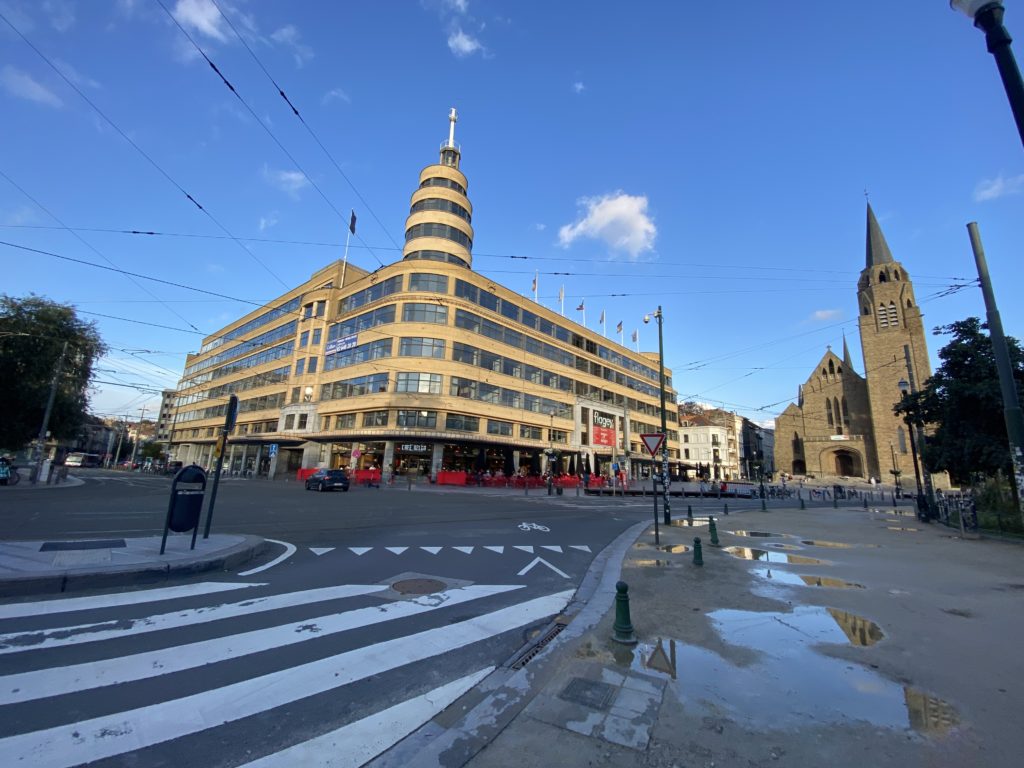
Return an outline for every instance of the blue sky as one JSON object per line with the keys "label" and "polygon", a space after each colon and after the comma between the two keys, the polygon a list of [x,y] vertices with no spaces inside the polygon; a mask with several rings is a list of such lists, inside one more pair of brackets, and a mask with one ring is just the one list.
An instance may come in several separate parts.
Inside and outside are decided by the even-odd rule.
{"label": "blue sky", "polygon": [[[344,177],[291,112],[211,0],[162,0],[242,96],[258,120],[228,91],[156,0],[0,0],[0,12],[175,182],[151,165],[1,19],[0,240],[261,302],[271,299],[341,255],[348,209],[360,217],[350,261],[370,269],[396,259],[418,170],[436,160],[451,105],[460,111],[457,134],[474,209],[474,269],[527,296],[538,269],[540,302],[554,308],[564,284],[566,315],[597,327],[603,309],[609,337],[623,320],[626,345],[638,327],[642,349],[657,349],[655,330],[640,319],[659,304],[664,305],[666,361],[680,395],[768,421],[790,401],[829,343],[840,350],[844,328],[860,371],[855,284],[864,259],[866,189],[893,253],[910,272],[929,328],[985,311],[976,287],[929,299],[976,274],[965,225],[978,220],[1007,334],[1024,337],[1020,245],[1024,237],[1024,152],[984,37],[942,0],[774,3],[740,0],[707,10],[694,3],[573,3],[442,0],[337,3],[218,0],[218,5],[299,110],[344,173]],[[101,381],[170,387],[202,337],[250,310],[252,306],[140,280],[148,294],[123,275],[2,245],[2,291],[15,296],[36,292],[90,312],[113,351],[100,365]],[[153,411],[158,397],[104,383],[92,395],[94,410],[105,415]],[[70,228],[154,231],[207,237],[136,236],[90,231],[66,232],[11,180]],[[1005,23],[1024,40],[1024,12],[1010,4]],[[204,206],[213,220],[186,200],[176,183]],[[931,337],[933,367],[942,339]],[[221,234],[249,240],[246,249]]]}

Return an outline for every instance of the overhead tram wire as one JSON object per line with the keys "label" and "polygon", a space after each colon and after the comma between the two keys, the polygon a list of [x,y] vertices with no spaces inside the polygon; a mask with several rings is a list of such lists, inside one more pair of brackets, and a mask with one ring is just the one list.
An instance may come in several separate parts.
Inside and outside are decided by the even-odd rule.
{"label": "overhead tram wire", "polygon": [[[314,188],[332,211],[347,225],[349,220],[330,200],[321,188],[305,170],[302,166],[251,107],[196,41],[168,9],[162,0],[155,0],[167,15],[220,79],[223,83],[245,108],[249,113],[304,177]],[[381,267],[386,266],[377,254],[367,246],[370,251]]]}
{"label": "overhead tram wire", "polygon": [[[402,247],[395,241],[390,232],[341,167],[312,128],[307,122],[279,84],[267,69],[229,18],[220,7],[216,0],[210,0],[253,59],[269,80],[295,116],[300,122],[339,173],[397,250],[401,251]],[[370,246],[357,235],[357,237],[369,250]]]}
{"label": "overhead tram wire", "polygon": [[[1,169],[0,175],[10,184],[40,209],[58,223],[64,229],[111,266],[118,267],[115,263],[76,232],[70,228],[58,217]],[[198,328],[149,289],[142,285],[132,276],[126,275],[127,279],[135,286],[160,303],[172,314],[198,332]]]}
{"label": "overhead tram wire", "polygon": [[0,9],[0,18],[75,92],[154,168],[201,212],[242,249],[268,273],[287,288],[285,281],[276,274],[206,208],[165,170],[102,110],[15,26]]}

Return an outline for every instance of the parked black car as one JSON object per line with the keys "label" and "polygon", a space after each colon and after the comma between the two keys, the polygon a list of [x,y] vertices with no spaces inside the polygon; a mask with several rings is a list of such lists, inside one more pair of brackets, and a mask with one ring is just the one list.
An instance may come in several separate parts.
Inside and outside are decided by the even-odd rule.
{"label": "parked black car", "polygon": [[305,490],[312,490],[325,491],[339,489],[347,492],[349,489],[349,480],[344,470],[338,469],[329,470],[321,469],[308,477],[305,481]]}

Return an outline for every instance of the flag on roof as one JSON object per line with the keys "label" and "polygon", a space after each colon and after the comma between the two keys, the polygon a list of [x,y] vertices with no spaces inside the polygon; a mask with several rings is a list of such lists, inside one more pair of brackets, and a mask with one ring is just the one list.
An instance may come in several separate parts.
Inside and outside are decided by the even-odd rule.
{"label": "flag on roof", "polygon": [[355,234],[356,228],[356,215],[352,209],[351,216],[349,225],[349,229],[352,234]]}
{"label": "flag on roof", "polygon": [[577,311],[584,311],[585,309],[585,299],[581,300],[581,304],[577,307]]}

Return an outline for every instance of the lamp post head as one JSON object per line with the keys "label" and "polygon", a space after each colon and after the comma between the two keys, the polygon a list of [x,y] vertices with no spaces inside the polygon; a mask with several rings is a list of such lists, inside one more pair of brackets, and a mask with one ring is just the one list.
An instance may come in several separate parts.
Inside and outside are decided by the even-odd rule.
{"label": "lamp post head", "polygon": [[989,6],[1000,6],[1003,4],[998,0],[950,0],[950,8],[960,11],[973,20],[976,18],[979,12]]}
{"label": "lamp post head", "polygon": [[643,317],[643,322],[647,325],[650,321],[650,315],[646,313]]}
{"label": "lamp post head", "polygon": [[904,395],[908,394],[909,390],[909,384],[905,379],[901,379],[897,385],[899,389]]}

